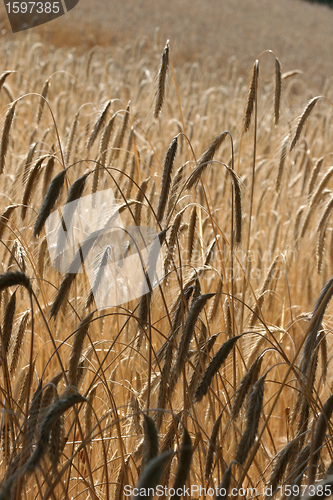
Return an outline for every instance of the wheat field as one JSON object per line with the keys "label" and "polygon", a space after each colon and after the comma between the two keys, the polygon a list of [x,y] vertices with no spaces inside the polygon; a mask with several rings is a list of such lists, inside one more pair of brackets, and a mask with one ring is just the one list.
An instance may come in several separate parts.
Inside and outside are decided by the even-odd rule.
{"label": "wheat field", "polygon": [[[283,72],[283,57],[266,50],[248,67],[248,78],[240,77],[234,57],[222,68],[209,59],[205,64],[172,64],[173,44],[145,44],[145,39],[119,50],[97,47],[81,55],[70,50],[50,48],[30,34],[22,41],[4,40],[5,59],[0,84],[2,127],[0,144],[1,334],[1,499],[122,499],[128,497],[151,497],[156,486],[164,487],[162,498],[291,498],[323,498],[333,492],[331,337],[331,313],[333,246],[332,89],[328,82],[318,96],[305,85],[299,70]],[[47,217],[66,203],[112,188],[125,226],[150,226],[158,233],[163,253],[164,280],[140,297],[107,309],[97,308],[80,247],[81,271],[57,272],[50,259],[46,230]],[[103,248],[95,265],[96,277],[107,254]]]}

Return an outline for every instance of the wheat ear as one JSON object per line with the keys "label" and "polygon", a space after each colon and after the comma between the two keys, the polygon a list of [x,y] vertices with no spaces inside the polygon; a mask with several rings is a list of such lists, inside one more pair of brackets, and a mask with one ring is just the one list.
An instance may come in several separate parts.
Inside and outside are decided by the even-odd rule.
{"label": "wheat ear", "polygon": [[159,199],[156,217],[158,222],[161,223],[163,219],[165,209],[167,204],[168,198],[171,182],[171,175],[176,154],[178,145],[177,136],[172,141],[167,151],[164,163],[162,175],[162,179],[161,192]]}
{"label": "wheat ear", "polygon": [[10,343],[11,336],[14,317],[16,306],[16,292],[14,292],[11,297],[6,306],[4,314],[2,331],[1,338],[2,356],[7,356],[8,350]]}
{"label": "wheat ear", "polygon": [[9,107],[6,114],[0,141],[0,174],[2,174],[5,165],[5,161],[9,143],[9,139],[10,131],[14,116],[16,107],[17,101],[14,101]]}
{"label": "wheat ear", "polygon": [[205,306],[208,300],[215,295],[211,293],[199,296],[194,302],[190,310],[185,323],[181,339],[178,348],[175,363],[171,377],[170,386],[174,387],[177,380],[182,370],[185,365],[187,355],[191,341],[193,336],[195,325],[199,316],[199,315]]}
{"label": "wheat ear", "polygon": [[239,414],[240,411],[246,396],[253,385],[257,381],[261,367],[263,358],[262,356],[256,359],[242,379],[236,392],[234,401],[231,412],[231,419],[235,420]]}
{"label": "wheat ear", "polygon": [[105,105],[100,114],[95,124],[91,134],[88,139],[86,147],[88,149],[90,149],[95,141],[98,134],[102,128],[106,118],[108,110],[110,106],[112,101],[109,100]]}
{"label": "wheat ear", "polygon": [[222,411],[214,423],[211,433],[209,441],[209,446],[206,457],[205,470],[205,478],[207,482],[209,480],[213,464],[213,461],[214,451],[216,447],[216,442],[223,413],[223,411]]}
{"label": "wheat ear", "polygon": [[15,372],[19,358],[22,343],[29,315],[29,311],[26,311],[23,315],[20,321],[17,332],[14,339],[12,353],[11,351],[10,368],[10,374],[13,374]]}
{"label": "wheat ear", "polygon": [[299,116],[296,129],[290,145],[290,151],[294,148],[300,136],[305,123],[315,105],[320,98],[320,96],[317,96],[310,100],[309,102],[300,116]]}
{"label": "wheat ear", "polygon": [[275,186],[275,191],[278,193],[280,191],[281,183],[284,167],[285,162],[287,154],[288,147],[289,141],[289,135],[288,135],[283,139],[281,150],[277,176]]}
{"label": "wheat ear", "polygon": [[333,278],[331,278],[325,285],[322,290],[319,297],[316,302],[312,316],[308,326],[306,338],[303,349],[302,356],[301,367],[301,371],[304,375],[308,374],[309,369],[311,369],[311,360],[314,350],[316,342],[318,332],[322,323],[323,318],[326,309],[331,298],[333,294]]}
{"label": "wheat ear", "polygon": [[113,154],[113,159],[116,160],[119,156],[122,145],[124,138],[126,129],[128,124],[130,111],[130,101],[129,101],[126,108],[122,123],[119,129],[117,137],[115,139]]}
{"label": "wheat ear", "polygon": [[181,165],[183,166],[179,167],[175,174],[173,178],[171,187],[167,210],[167,213],[168,219],[171,215],[171,213],[173,209],[177,199],[177,195],[183,178],[184,168],[185,170],[185,165]]}
{"label": "wheat ear", "polygon": [[30,200],[33,189],[37,187],[37,183],[41,172],[41,168],[42,164],[47,157],[48,159],[48,154],[37,159],[34,165],[31,169],[28,176],[26,183],[22,200],[21,215],[21,219],[24,220],[26,215],[27,210],[27,206]]}
{"label": "wheat ear", "polygon": [[229,339],[227,342],[225,342],[216,354],[206,370],[202,381],[195,394],[195,401],[202,401],[203,396],[207,394],[210,384],[213,378],[218,371],[221,366],[225,361],[241,335],[239,335]]}
{"label": "wheat ear", "polygon": [[224,141],[228,134],[228,132],[223,132],[215,138],[208,148],[203,154],[198,161],[198,165],[193,172],[189,180],[186,185],[187,189],[191,189],[198,181],[201,176],[208,166],[213,159],[216,152],[221,145]]}
{"label": "wheat ear", "polygon": [[78,327],[75,335],[71,354],[69,364],[68,377],[68,381],[70,385],[77,386],[77,372],[79,360],[80,359],[84,340],[87,333],[94,314],[94,311],[85,317],[80,323]]}
{"label": "wheat ear", "polygon": [[169,41],[167,41],[162,56],[161,64],[158,76],[158,85],[157,94],[154,112],[154,118],[158,118],[159,115],[162,108],[165,95],[165,87],[167,74],[169,63]]}
{"label": "wheat ear", "polygon": [[324,157],[320,157],[316,162],[313,167],[310,178],[308,188],[308,195],[311,195],[313,190],[318,176],[320,172],[322,166],[324,162]]}
{"label": "wheat ear", "polygon": [[246,427],[236,451],[235,460],[242,465],[244,463],[253,444],[257,433],[261,411],[263,405],[264,383],[266,375],[263,375],[255,384],[252,392],[249,397],[248,406],[246,417]]}
{"label": "wheat ear", "polygon": [[38,236],[41,232],[44,226],[46,220],[50,214],[53,207],[60,194],[61,189],[65,180],[66,172],[67,171],[63,170],[58,174],[56,175],[50,184],[46,194],[43,200],[41,208],[35,224],[33,233],[34,237]]}
{"label": "wheat ear", "polygon": [[245,113],[243,123],[243,128],[242,132],[243,134],[247,132],[249,128],[254,107],[254,103],[256,98],[257,89],[259,76],[259,62],[260,61],[256,60],[253,66],[251,75],[251,79],[248,87],[247,98]]}
{"label": "wheat ear", "polygon": [[320,198],[326,186],[331,178],[333,174],[333,167],[330,168],[322,179],[310,200],[301,231],[301,237],[303,237],[308,226],[316,205]]}
{"label": "wheat ear", "polygon": [[281,92],[282,88],[282,82],[281,65],[279,60],[276,56],[275,61],[275,84],[274,105],[274,113],[275,125],[277,125],[279,121],[280,111]]}
{"label": "wheat ear", "polygon": [[286,445],[277,455],[274,460],[273,465],[272,471],[270,476],[268,485],[271,487],[273,492],[274,492],[283,477],[287,467],[291,459],[298,450],[299,442],[298,438],[295,438]]}

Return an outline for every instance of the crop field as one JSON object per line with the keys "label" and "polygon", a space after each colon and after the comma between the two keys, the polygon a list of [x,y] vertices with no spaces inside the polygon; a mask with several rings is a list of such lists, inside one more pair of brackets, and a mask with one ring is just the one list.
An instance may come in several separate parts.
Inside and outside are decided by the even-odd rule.
{"label": "crop field", "polygon": [[[0,282],[1,338],[0,499],[99,499],[152,498],[155,486],[158,497],[165,498],[324,498],[333,494],[332,388],[333,202],[333,92],[330,80],[322,80],[319,93],[302,72],[281,54],[266,50],[256,57],[247,68],[234,57],[226,58],[223,67],[211,57],[197,63],[173,58],[173,41],[137,39],[136,43],[114,48],[97,45],[86,51],[47,45],[32,32],[16,38],[4,33],[1,56],[0,103],[2,114],[0,129]],[[98,240],[100,234],[121,223],[120,232],[150,229],[157,235],[146,254],[137,246],[135,266],[125,266],[133,247],[119,236]],[[100,300],[103,278],[112,260],[131,281],[128,291],[116,281],[106,283],[106,303]],[[60,235],[74,233],[72,247],[59,252]],[[96,201],[103,192],[108,199],[101,209]],[[157,242],[161,249],[158,259],[153,249]],[[50,220],[60,221],[56,232]]]}

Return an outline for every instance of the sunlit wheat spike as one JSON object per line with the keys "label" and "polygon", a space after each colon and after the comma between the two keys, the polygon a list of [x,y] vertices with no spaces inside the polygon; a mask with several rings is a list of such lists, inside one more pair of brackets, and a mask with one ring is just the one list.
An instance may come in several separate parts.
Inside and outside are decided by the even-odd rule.
{"label": "sunlit wheat spike", "polygon": [[190,310],[185,323],[181,339],[179,344],[176,358],[172,376],[175,380],[178,378],[185,364],[186,358],[191,341],[193,336],[195,325],[200,314],[209,299],[215,295],[212,293],[199,296],[194,302]]}
{"label": "sunlit wheat spike", "polygon": [[251,79],[248,87],[246,107],[245,112],[243,124],[243,128],[242,132],[243,134],[247,132],[249,128],[251,122],[251,118],[253,113],[254,105],[256,99],[257,93],[258,82],[259,74],[259,62],[260,61],[256,60],[253,66],[251,75]]}
{"label": "sunlit wheat spike", "polygon": [[87,177],[90,173],[86,173],[74,181],[74,182],[68,192],[67,198],[65,204],[65,205],[70,203],[78,199],[82,196],[84,189]]}
{"label": "sunlit wheat spike", "polygon": [[175,204],[180,186],[183,178],[183,174],[185,167],[185,165],[181,165],[183,166],[179,167],[174,176],[172,182],[168,204],[167,213],[168,217],[170,216]]}
{"label": "sunlit wheat spike", "polygon": [[106,248],[100,261],[100,263],[94,278],[93,284],[91,288],[87,298],[86,305],[87,308],[93,303],[95,294],[97,293],[100,284],[105,271],[105,267],[111,254],[112,249],[110,245],[109,244]]}
{"label": "sunlit wheat spike", "polygon": [[171,183],[171,175],[176,154],[178,143],[176,136],[172,141],[167,151],[163,167],[162,178],[161,192],[158,205],[156,217],[158,222],[162,222],[164,214],[168,199],[169,191]]}
{"label": "sunlit wheat spike", "polygon": [[48,159],[48,154],[39,158],[35,163],[31,169],[28,175],[26,182],[23,196],[22,200],[21,215],[21,219],[24,220],[27,212],[28,204],[30,200],[33,188],[36,188],[39,176],[40,176],[42,164],[47,157]]}
{"label": "sunlit wheat spike", "polygon": [[10,363],[10,374],[13,374],[15,372],[20,355],[21,348],[28,319],[30,312],[26,311],[21,318],[17,332],[13,340],[13,346],[11,354]]}
{"label": "sunlit wheat spike", "polygon": [[[104,167],[106,164],[107,150],[111,135],[114,125],[115,119],[117,115],[113,113],[113,115],[110,119],[105,127],[101,138],[99,150],[100,158],[100,162]],[[95,171],[99,171],[98,166]]]}
{"label": "sunlit wheat spike", "polygon": [[218,371],[221,366],[225,361],[241,335],[239,335],[229,339],[227,342],[225,342],[216,354],[206,370],[202,381],[195,394],[195,400],[199,402],[207,393],[211,382],[213,378]]}
{"label": "sunlit wheat spike", "polygon": [[133,428],[137,435],[139,435],[143,434],[143,429],[141,424],[140,419],[141,410],[138,397],[133,393],[131,393],[131,398],[130,405],[128,409],[129,415],[131,418],[131,428]]}
{"label": "sunlit wheat spike", "polygon": [[207,247],[204,263],[204,267],[207,266],[209,266],[211,259],[212,261],[213,256],[217,241],[219,241],[220,237],[221,236],[217,235],[216,239],[215,236],[208,246],[208,249]]}
{"label": "sunlit wheat spike", "polygon": [[195,242],[195,231],[197,219],[197,215],[196,206],[193,206],[192,210],[191,211],[190,219],[188,231],[187,248],[187,262],[190,263],[194,248]]}
{"label": "sunlit wheat spike", "polygon": [[323,213],[319,221],[317,228],[318,237],[317,242],[317,269],[320,274],[322,265],[325,240],[327,224],[328,224],[328,220],[333,209],[333,197],[327,204]]}
{"label": "sunlit wheat spike", "polygon": [[153,491],[159,483],[165,469],[173,454],[173,451],[167,451],[162,454],[154,458],[148,463],[138,481],[137,486],[135,490],[137,493],[133,496],[133,500],[140,499],[150,500],[154,496]]}
{"label": "sunlit wheat spike", "polygon": [[16,305],[16,292],[14,292],[11,297],[5,308],[2,331],[1,339],[2,347],[2,354],[6,356],[7,355],[11,337],[14,317]]}
{"label": "sunlit wheat spike", "polygon": [[104,123],[105,122],[108,110],[112,102],[110,99],[105,105],[100,114],[95,124],[91,134],[88,139],[86,147],[89,149],[92,147],[98,134],[102,128]]}
{"label": "sunlit wheat spike", "polygon": [[30,145],[28,153],[25,161],[24,162],[24,168],[22,178],[23,185],[25,183],[27,178],[28,178],[29,173],[29,169],[31,165],[33,157],[36,147],[38,143],[36,142],[35,142]]}
{"label": "sunlit wheat spike", "polygon": [[145,195],[148,187],[149,179],[145,179],[140,185],[139,189],[136,196],[136,203],[134,211],[134,216],[135,222],[139,227],[141,224],[141,215],[142,211],[143,201],[145,199]]}
{"label": "sunlit wheat spike", "polygon": [[163,105],[165,94],[165,87],[167,74],[169,63],[169,40],[168,40],[164,49],[162,56],[161,64],[158,76],[158,84],[156,100],[154,112],[154,118],[158,118]]}
{"label": "sunlit wheat spike", "polygon": [[54,167],[55,163],[55,157],[51,149],[51,154],[48,159],[44,168],[43,185],[42,189],[42,193],[43,199],[45,196],[48,188],[51,181]]}
{"label": "sunlit wheat spike", "polygon": [[216,442],[220,426],[221,421],[223,414],[223,412],[221,412],[218,417],[214,423],[211,433],[209,441],[209,446],[206,457],[205,470],[205,478],[208,482],[210,476],[213,464],[213,459],[214,453],[216,446]]}
{"label": "sunlit wheat spike", "polygon": [[185,312],[190,298],[193,292],[194,288],[193,286],[189,286],[180,294],[176,302],[174,309],[174,318],[173,318],[171,331],[169,332],[167,340],[163,344],[161,348],[156,352],[156,359],[160,364],[165,357],[168,348],[176,339],[182,319],[182,312],[186,313]]}
{"label": "sunlit wheat spike", "polygon": [[198,161],[198,165],[192,173],[190,178],[186,185],[186,189],[191,189],[198,181],[203,173],[205,171],[209,164],[213,159],[216,152],[221,145],[224,141],[228,134],[228,132],[223,132],[215,138],[208,148],[203,154]]}
{"label": "sunlit wheat spike", "polygon": [[183,435],[180,449],[178,465],[175,478],[173,485],[174,490],[175,494],[171,495],[170,500],[177,500],[182,496],[176,490],[183,488],[186,483],[190,470],[192,459],[193,447],[192,443],[191,438],[185,426],[183,430]]}
{"label": "sunlit wheat spike", "polygon": [[265,293],[268,289],[272,280],[276,279],[275,273],[281,261],[280,255],[277,255],[274,259],[267,273],[262,286],[259,292],[257,302],[254,307],[251,317],[249,321],[249,325],[251,328],[254,326],[258,319],[259,314],[264,302],[265,297]]}
{"label": "sunlit wheat spike", "polygon": [[227,167],[227,169],[231,178],[233,188],[234,192],[235,216],[235,227],[234,232],[235,244],[238,245],[241,243],[242,231],[242,202],[241,193],[240,180],[235,172],[231,168]]}
{"label": "sunlit wheat spike", "polygon": [[230,308],[229,297],[226,297],[224,301],[223,308],[223,316],[225,328],[228,338],[232,337],[233,333],[233,328],[232,317]]}
{"label": "sunlit wheat spike", "polygon": [[289,135],[287,135],[283,141],[282,143],[281,150],[280,159],[279,161],[278,172],[275,185],[275,191],[278,192],[280,191],[281,183],[284,167],[285,162],[287,154],[288,147],[289,141]]}
{"label": "sunlit wheat spike", "polygon": [[[161,373],[161,379],[159,384],[159,388],[157,400],[157,409],[155,419],[157,428],[160,429],[163,419],[163,411],[166,406],[167,396],[171,397],[169,389],[169,377],[172,365],[173,355],[173,346],[170,339],[168,346],[167,344],[166,351],[164,357],[164,364]],[[175,331],[175,335],[179,332]]]}
{"label": "sunlit wheat spike", "polygon": [[58,394],[57,391],[57,387],[60,381],[63,376],[63,372],[60,372],[52,378],[48,384],[44,386],[42,394],[42,399],[40,404],[40,408],[38,417],[39,423],[43,420],[52,402],[56,399]]}
{"label": "sunlit wheat spike", "polygon": [[60,194],[66,175],[66,170],[62,170],[59,174],[56,175],[50,184],[46,194],[43,200],[41,208],[35,224],[33,233],[34,237],[38,236],[41,232],[44,226],[46,220],[50,214],[52,209]]}
{"label": "sunlit wheat spike", "polygon": [[120,127],[113,146],[113,160],[114,160],[118,159],[123,142],[125,135],[126,130],[128,125],[130,113],[130,101],[129,101],[126,108],[122,123]]}
{"label": "sunlit wheat spike", "polygon": [[320,331],[318,335],[318,341],[321,354],[321,362],[322,372],[321,376],[323,383],[324,384],[325,384],[327,379],[328,363],[328,344],[326,335],[324,331]]}
{"label": "sunlit wheat spike", "polygon": [[311,112],[317,102],[321,97],[322,96],[317,96],[310,100],[309,102],[300,116],[299,116],[296,129],[290,145],[290,151],[292,151],[300,137],[303,128],[305,123]]}
{"label": "sunlit wheat spike", "polygon": [[9,107],[6,114],[0,141],[0,173],[1,175],[4,169],[6,156],[8,148],[9,142],[10,131],[14,116],[17,103],[15,100]]}
{"label": "sunlit wheat spike", "polygon": [[257,433],[261,411],[263,405],[264,385],[266,374],[265,374],[254,384],[253,390],[249,397],[246,418],[246,427],[236,451],[235,460],[242,465],[244,463],[253,444]]}
{"label": "sunlit wheat spike", "polygon": [[144,415],[144,442],[143,457],[141,467],[142,472],[146,466],[149,462],[151,460],[157,456],[159,444],[158,443],[158,433],[154,422],[152,418],[145,414]]}
{"label": "sunlit wheat spike", "polygon": [[180,422],[180,418],[182,414],[182,412],[177,413],[179,414],[173,416],[172,420],[165,435],[162,443],[160,452],[161,454],[169,450],[173,449],[173,443],[174,443]]}
{"label": "sunlit wheat spike", "polygon": [[94,312],[87,315],[80,323],[78,327],[75,335],[71,354],[69,363],[68,376],[68,381],[70,385],[77,386],[77,371],[78,365],[82,351],[83,345],[84,340],[89,328],[91,322],[93,318]]}
{"label": "sunlit wheat spike", "polygon": [[28,445],[31,446],[36,433],[38,429],[37,425],[38,421],[39,414],[43,393],[43,386],[41,379],[33,396],[29,408],[27,419],[26,433]]}
{"label": "sunlit wheat spike", "polygon": [[49,80],[47,79],[44,84],[42,89],[40,102],[39,105],[36,121],[37,126],[38,125],[41,119],[45,105],[45,99],[47,98],[49,90],[50,84]]}
{"label": "sunlit wheat spike", "polygon": [[164,262],[164,271],[165,275],[167,275],[171,266],[174,255],[176,245],[177,241],[178,233],[182,218],[183,214],[183,210],[176,215],[176,216],[172,224],[169,241],[168,242],[167,249],[167,253]]}
{"label": "sunlit wheat spike", "polygon": [[208,321],[209,323],[214,320],[217,313],[218,307],[220,303],[222,295],[223,289],[223,282],[221,278],[218,283],[217,289],[215,293],[215,295],[212,301],[211,307],[209,310],[208,317]]}
{"label": "sunlit wheat spike", "polygon": [[281,65],[279,60],[276,56],[275,61],[275,84],[274,105],[274,113],[275,125],[277,125],[279,121],[280,113],[281,89],[282,91],[282,82]]}
{"label": "sunlit wheat spike", "polygon": [[319,297],[316,302],[311,319],[308,326],[307,330],[307,334],[302,353],[301,370],[303,374],[307,374],[311,366],[311,359],[313,354],[317,336],[319,330],[322,323],[325,312],[333,294],[333,278],[330,278],[325,285],[322,290]]}
{"label": "sunlit wheat spike", "polygon": [[234,401],[231,412],[231,417],[234,421],[239,414],[240,410],[242,406],[246,396],[253,385],[257,381],[261,367],[263,358],[262,356],[256,359],[242,379],[238,387],[236,392]]}
{"label": "sunlit wheat spike", "polygon": [[216,341],[219,334],[215,334],[202,343],[200,350],[195,357],[193,364],[194,369],[190,380],[189,387],[189,395],[192,399],[198,386],[202,378],[202,375],[210,353]]}
{"label": "sunlit wheat spike", "polygon": [[63,413],[76,404],[81,403],[87,400],[77,392],[71,391],[66,392],[51,405],[40,425],[38,439],[35,449],[24,467],[24,472],[30,473],[37,467],[47,450],[51,431],[54,424]]}
{"label": "sunlit wheat spike", "polygon": [[90,233],[79,248],[74,257],[62,281],[50,310],[50,318],[55,317],[58,313],[62,304],[65,299],[67,294],[70,289],[73,282],[76,276],[94,244],[100,234],[99,229],[96,232]]}
{"label": "sunlit wheat spike", "polygon": [[49,439],[48,452],[54,476],[56,477],[58,470],[58,466],[65,443],[64,428],[64,418],[61,414],[54,423],[51,430]]}
{"label": "sunlit wheat spike", "polygon": [[[83,193],[85,187],[87,176],[88,178],[89,173],[86,173],[74,181],[68,192],[67,198],[64,207],[63,207],[61,219],[62,227],[65,227],[67,232],[69,232],[71,228],[72,224],[72,220],[74,216],[79,200]],[[61,252],[61,247],[63,239],[62,232],[63,231],[59,231],[57,243],[57,254]]]}
{"label": "sunlit wheat spike", "polygon": [[320,172],[322,166],[324,162],[324,157],[320,157],[316,162],[313,167],[310,178],[308,188],[308,195],[311,195],[313,191],[317,178]]}
{"label": "sunlit wheat spike", "polygon": [[68,137],[65,149],[65,163],[68,167],[69,164],[70,156],[72,152],[72,148],[77,129],[80,111],[81,111],[81,106],[77,112],[76,112]]}
{"label": "sunlit wheat spike", "polygon": [[310,220],[313,215],[315,208],[321,197],[324,190],[331,178],[333,174],[333,167],[330,167],[320,182],[312,196],[308,204],[308,208],[304,217],[303,225],[301,229],[301,237],[304,237],[307,228],[308,228]]}

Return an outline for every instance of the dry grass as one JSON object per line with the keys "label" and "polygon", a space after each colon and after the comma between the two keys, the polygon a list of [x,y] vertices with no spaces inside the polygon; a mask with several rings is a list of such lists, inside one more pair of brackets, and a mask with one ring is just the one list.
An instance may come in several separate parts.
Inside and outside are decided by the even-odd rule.
{"label": "dry grass", "polygon": [[[51,54],[44,45],[28,36],[24,45],[7,40],[3,44],[10,59],[2,70],[0,101],[2,109],[0,221],[1,241],[1,466],[1,498],[60,498],[123,499],[125,485],[225,486],[225,499],[231,487],[257,488],[260,498],[265,486],[273,484],[275,496],[282,496],[279,486],[320,481],[332,472],[331,419],[332,409],[331,342],[332,250],[332,105],[329,85],[320,100],[301,84],[299,74],[284,75],[274,54],[259,55],[247,81],[237,77],[236,61],[223,68],[201,65],[172,66],[172,44],[165,88],[158,79],[163,43],[154,51],[128,47],[115,53],[101,47],[79,57],[59,49]],[[142,224],[154,227],[162,243],[167,279],[139,299],[104,310],[97,310],[85,268],[77,272],[93,238],[79,248],[67,275],[56,272],[49,261],[44,228],[48,215],[63,204],[108,187],[114,190],[124,225]],[[108,247],[101,252],[94,287],[98,287],[101,270],[111,251]],[[271,77],[262,85],[262,70]],[[156,266],[151,256],[146,269]]]}

